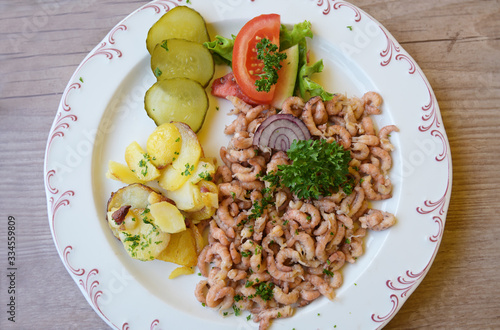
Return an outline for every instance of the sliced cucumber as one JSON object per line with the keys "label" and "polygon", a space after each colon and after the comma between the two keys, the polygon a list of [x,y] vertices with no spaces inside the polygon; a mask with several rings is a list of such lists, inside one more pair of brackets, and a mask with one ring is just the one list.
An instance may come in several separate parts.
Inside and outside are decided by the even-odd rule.
{"label": "sliced cucumber", "polygon": [[145,108],[148,115],[154,120],[157,125],[173,121],[178,121],[188,124],[194,132],[198,132],[204,121],[208,108],[208,98],[205,90],[200,83],[190,79],[184,78],[173,78],[156,82],[146,93],[145,98]]}
{"label": "sliced cucumber", "polygon": [[210,51],[201,44],[182,39],[167,39],[156,45],[151,57],[151,68],[158,80],[162,80],[181,77],[188,78],[197,81],[204,87],[208,85],[214,73],[214,61]]}
{"label": "sliced cucumber", "polygon": [[287,55],[286,59],[282,61],[282,68],[278,72],[278,81],[275,88],[275,93],[271,105],[276,108],[281,109],[282,104],[288,97],[293,96],[298,70],[299,60],[299,49],[298,44],[289,48],[284,51]]}
{"label": "sliced cucumber", "polygon": [[147,48],[149,53],[152,54],[156,45],[166,39],[175,38],[180,38],[196,42],[201,44],[209,41],[209,37],[204,19],[202,17],[197,11],[185,6],[179,6],[172,9],[162,16],[151,28],[148,33],[146,41]]}

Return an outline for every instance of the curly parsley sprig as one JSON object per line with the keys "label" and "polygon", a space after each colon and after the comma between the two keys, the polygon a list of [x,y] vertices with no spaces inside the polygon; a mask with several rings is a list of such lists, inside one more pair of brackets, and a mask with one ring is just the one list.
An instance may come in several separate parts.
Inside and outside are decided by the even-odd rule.
{"label": "curly parsley sprig", "polygon": [[294,140],[287,154],[292,161],[292,165],[278,165],[278,171],[264,176],[263,179],[270,182],[276,186],[283,185],[287,187],[300,199],[317,199],[321,196],[328,196],[339,191],[340,187],[348,195],[352,193],[354,183],[354,179],[349,176],[349,163],[352,159],[348,150],[344,150],[342,146],[336,143],[329,143],[325,140]]}
{"label": "curly parsley sprig", "polygon": [[269,92],[272,85],[277,84],[278,76],[277,72],[281,69],[282,66],[280,62],[287,58],[287,54],[278,52],[278,46],[274,44],[267,38],[263,38],[258,42],[256,46],[257,54],[257,59],[262,60],[264,65],[263,69],[263,73],[258,74],[259,78],[255,83],[258,92],[262,91]]}

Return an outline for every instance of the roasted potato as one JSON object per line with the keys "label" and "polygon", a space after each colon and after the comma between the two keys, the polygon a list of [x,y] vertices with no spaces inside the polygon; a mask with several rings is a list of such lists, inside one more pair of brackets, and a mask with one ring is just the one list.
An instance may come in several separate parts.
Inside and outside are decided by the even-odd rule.
{"label": "roasted potato", "polygon": [[128,166],[132,172],[136,175],[138,179],[145,181],[145,182],[153,180],[160,176],[160,172],[154,165],[151,161],[151,156],[145,152],[138,143],[134,141],[126,148],[125,153],[125,160]]}
{"label": "roasted potato", "polygon": [[123,188],[112,194],[107,206],[107,216],[108,224],[114,234],[122,243],[125,249],[130,256],[139,260],[146,261],[155,259],[160,253],[164,249],[168,246],[170,238],[170,234],[162,231],[154,224],[150,214],[150,200],[163,200],[162,196],[157,193],[152,189],[142,184],[133,184]]}
{"label": "roasted potato", "polygon": [[173,191],[179,189],[192,176],[202,154],[202,149],[197,136],[188,125],[178,122],[172,123],[177,127],[182,137],[182,143],[178,158],[175,159],[172,164],[166,167],[159,178],[159,185],[166,190]]}
{"label": "roasted potato", "polygon": [[151,162],[159,169],[162,169],[173,162],[178,157],[182,143],[182,137],[177,127],[171,123],[166,123],[157,127],[150,135],[147,141],[146,147],[147,151],[151,158]]}
{"label": "roasted potato", "polygon": [[182,185],[179,189],[172,191],[167,191],[166,195],[175,202],[177,207],[181,210],[190,211],[197,211],[203,208],[203,202],[200,190],[198,186],[188,181]]}
{"label": "roasted potato", "polygon": [[195,239],[190,228],[185,229],[187,230],[175,234],[171,234],[170,242],[168,248],[163,250],[158,256],[157,259],[178,264],[184,266],[192,267],[196,265],[197,261],[196,244]]}
{"label": "roasted potato", "polygon": [[123,164],[113,161],[109,161],[108,166],[108,171],[106,174],[107,178],[115,180],[120,181],[127,184],[140,183],[145,183],[145,181],[138,178],[132,170],[127,166]]}
{"label": "roasted potato", "polygon": [[186,230],[185,220],[178,208],[170,203],[166,202],[161,202],[155,203],[149,206],[151,216],[155,225],[159,227],[161,231],[172,234],[180,232]]}

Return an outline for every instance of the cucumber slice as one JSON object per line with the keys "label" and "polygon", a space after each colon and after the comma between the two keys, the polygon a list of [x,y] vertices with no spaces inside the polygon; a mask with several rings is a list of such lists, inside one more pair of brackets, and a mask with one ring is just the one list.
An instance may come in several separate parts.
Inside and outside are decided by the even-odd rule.
{"label": "cucumber slice", "polygon": [[277,109],[281,109],[282,104],[288,97],[293,96],[298,71],[299,59],[299,49],[298,44],[289,48],[284,51],[287,55],[286,59],[282,61],[282,68],[278,72],[278,81],[275,88],[275,93],[271,105]]}
{"label": "cucumber slice", "polygon": [[175,38],[179,38],[201,43],[210,41],[205,22],[201,15],[197,11],[185,6],[177,6],[166,13],[152,26],[148,33],[146,41],[146,45],[149,53],[152,54],[156,45],[166,39]]}
{"label": "cucumber slice", "polygon": [[204,121],[209,106],[208,99],[205,89],[197,82],[193,80],[185,78],[173,78],[156,82],[146,93],[145,98],[145,108],[147,113],[155,122],[158,126],[164,123],[175,121],[186,123],[195,132],[199,131]]}
{"label": "cucumber slice", "polygon": [[156,45],[151,57],[151,68],[158,80],[162,80],[181,77],[192,79],[198,82],[205,88],[212,78],[214,73],[214,61],[210,51],[201,44],[182,39],[167,39]]}

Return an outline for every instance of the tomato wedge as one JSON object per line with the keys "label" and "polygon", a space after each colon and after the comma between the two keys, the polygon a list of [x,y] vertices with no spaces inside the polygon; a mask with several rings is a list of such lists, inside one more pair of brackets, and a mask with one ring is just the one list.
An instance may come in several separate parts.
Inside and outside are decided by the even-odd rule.
{"label": "tomato wedge", "polygon": [[262,71],[263,65],[263,61],[257,59],[256,44],[263,38],[267,38],[274,44],[279,45],[280,17],[278,14],[264,14],[256,17],[247,22],[240,31],[235,39],[233,51],[232,62],[233,70],[236,81],[245,95],[258,104],[270,104],[274,95],[274,84],[271,88],[269,92],[258,92],[256,88],[255,83],[259,78],[258,74]]}

